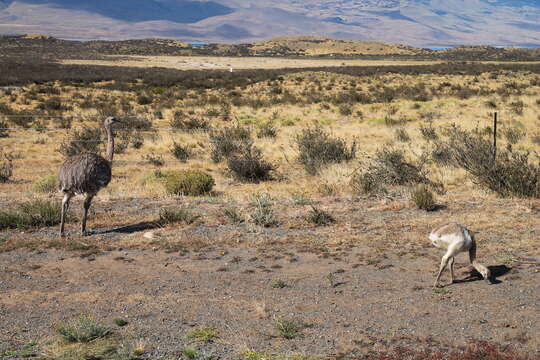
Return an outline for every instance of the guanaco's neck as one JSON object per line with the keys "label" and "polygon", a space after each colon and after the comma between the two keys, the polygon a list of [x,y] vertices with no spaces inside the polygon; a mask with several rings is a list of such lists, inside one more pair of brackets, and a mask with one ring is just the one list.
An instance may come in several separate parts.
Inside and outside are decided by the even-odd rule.
{"label": "guanaco's neck", "polygon": [[114,138],[110,124],[109,126],[106,126],[107,137],[108,139],[106,153],[106,157],[110,164],[112,165],[114,153]]}

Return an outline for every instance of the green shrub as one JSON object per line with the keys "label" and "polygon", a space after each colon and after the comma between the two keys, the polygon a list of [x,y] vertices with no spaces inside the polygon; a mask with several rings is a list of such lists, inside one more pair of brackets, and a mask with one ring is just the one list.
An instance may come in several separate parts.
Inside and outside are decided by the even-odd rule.
{"label": "green shrub", "polygon": [[88,343],[94,340],[106,337],[111,334],[111,330],[108,328],[98,323],[93,319],[87,316],[81,316],[79,319],[68,324],[64,324],[58,325],[56,329],[61,336],[67,341],[71,343]]}
{"label": "green shrub", "polygon": [[45,193],[49,193],[56,192],[58,189],[58,179],[56,175],[54,174],[50,174],[41,178],[33,184],[33,190],[37,192]]}
{"label": "green shrub", "polygon": [[415,205],[419,209],[428,211],[432,211],[436,209],[436,205],[434,196],[432,192],[424,185],[420,185],[413,190],[411,194],[411,200]]}
{"label": "green shrub", "polygon": [[257,225],[265,227],[271,227],[277,225],[277,221],[274,215],[272,207],[272,199],[268,193],[254,195],[253,202],[255,209],[251,216],[253,220]]}
{"label": "green shrub", "polygon": [[189,341],[194,342],[205,344],[209,343],[219,337],[219,333],[213,327],[209,326],[202,326],[188,333],[186,337]]}
{"label": "green shrub", "polygon": [[0,230],[11,228],[25,228],[36,227],[53,226],[60,223],[61,209],[61,205],[59,201],[41,200],[33,200],[33,201],[21,203],[5,210],[0,210]]}
{"label": "green shrub", "polygon": [[312,206],[312,208],[308,216],[307,215],[307,220],[317,225],[320,225],[325,226],[330,224],[331,223],[335,222],[335,220],[332,216],[331,214],[314,206]]}
{"label": "green shrub", "polygon": [[215,184],[214,179],[209,175],[203,172],[195,170],[179,170],[165,173],[165,175],[162,179],[164,185],[167,193],[177,195],[196,196],[208,194],[212,189]]}
{"label": "green shrub", "polygon": [[305,168],[309,174],[316,174],[322,165],[333,163],[339,163],[343,161],[348,161],[354,159],[356,155],[356,145],[355,141],[349,148],[344,139],[334,138],[331,135],[320,128],[311,128],[309,129],[304,129],[301,133],[296,136],[295,140],[298,150],[298,160]]}
{"label": "green shrub", "polygon": [[188,224],[190,224],[200,217],[199,215],[194,213],[190,210],[186,208],[161,208],[159,214],[159,224],[164,225],[172,223],[182,222]]}

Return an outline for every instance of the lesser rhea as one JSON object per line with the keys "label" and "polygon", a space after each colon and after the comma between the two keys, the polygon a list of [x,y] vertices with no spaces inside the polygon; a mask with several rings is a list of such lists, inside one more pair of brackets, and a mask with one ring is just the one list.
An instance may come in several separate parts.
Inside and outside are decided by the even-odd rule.
{"label": "lesser rhea", "polygon": [[490,272],[488,268],[476,261],[476,242],[474,236],[475,235],[462,225],[457,223],[449,223],[433,230],[430,234],[429,238],[435,247],[445,249],[447,250],[442,259],[438,273],[434,285],[436,287],[441,287],[439,281],[442,273],[450,261],[450,271],[452,283],[454,281],[454,273],[453,269],[454,261],[454,257],[461,252],[469,251],[469,258],[472,265],[483,277],[488,282],[490,277]]}
{"label": "lesser rhea", "polygon": [[64,231],[65,217],[69,207],[69,203],[72,196],[85,194],[84,211],[82,222],[82,235],[88,235],[86,228],[87,215],[93,198],[100,190],[108,185],[112,176],[111,170],[114,152],[114,137],[111,129],[112,125],[118,122],[115,117],[108,117],[104,123],[108,139],[107,141],[106,158],[96,154],[85,152],[71,157],[66,160],[60,169],[59,176],[59,189],[64,195],[62,205],[60,231],[60,236],[64,236]]}

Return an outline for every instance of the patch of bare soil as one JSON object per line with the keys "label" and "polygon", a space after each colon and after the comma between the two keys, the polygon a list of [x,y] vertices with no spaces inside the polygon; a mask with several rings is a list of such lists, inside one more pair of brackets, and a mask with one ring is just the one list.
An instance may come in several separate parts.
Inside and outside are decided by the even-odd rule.
{"label": "patch of bare soil", "polygon": [[[459,281],[440,290],[431,288],[439,257],[434,251],[427,251],[419,256],[389,256],[375,264],[362,260],[363,248],[351,248],[337,259],[318,256],[312,253],[229,248],[202,252],[179,253],[145,250],[113,251],[82,257],[75,253],[53,250],[42,250],[30,253],[18,251],[0,254],[0,345],[7,347],[54,335],[53,325],[87,313],[108,324],[115,317],[126,318],[130,324],[121,330],[146,341],[151,349],[147,355],[154,358],[177,353],[190,344],[185,335],[199,326],[212,326],[219,332],[219,339],[205,347],[224,359],[235,359],[243,350],[293,352],[326,355],[364,351],[396,344],[409,344],[433,338],[447,345],[462,344],[473,338],[498,343],[518,344],[529,351],[537,350],[540,344],[539,302],[540,286],[533,264],[516,264],[511,267],[492,264],[491,269],[496,278],[492,286],[481,280],[466,266],[457,264]],[[278,319],[292,319],[306,325],[295,339],[281,338],[275,324]],[[282,280],[283,284],[276,286],[274,280]]]}

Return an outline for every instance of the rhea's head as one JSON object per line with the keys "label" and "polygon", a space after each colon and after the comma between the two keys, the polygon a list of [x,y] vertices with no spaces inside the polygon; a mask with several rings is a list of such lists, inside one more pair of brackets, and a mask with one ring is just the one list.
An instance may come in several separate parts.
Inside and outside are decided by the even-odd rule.
{"label": "rhea's head", "polygon": [[116,123],[117,123],[121,122],[114,117],[112,116],[105,118],[104,126],[107,127],[109,127]]}

